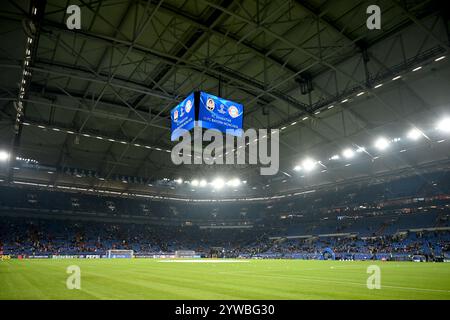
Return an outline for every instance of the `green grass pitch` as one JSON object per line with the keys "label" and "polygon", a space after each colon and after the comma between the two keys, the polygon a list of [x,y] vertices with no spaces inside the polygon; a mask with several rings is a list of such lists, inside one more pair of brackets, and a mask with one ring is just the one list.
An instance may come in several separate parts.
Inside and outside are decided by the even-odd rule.
{"label": "green grass pitch", "polygon": [[[424,263],[313,261],[289,260],[252,260],[245,263],[165,263],[161,260],[143,259],[112,259],[90,260],[80,259],[78,260],[20,260],[0,261],[0,299],[200,299],[211,299],[215,300],[230,299],[328,299],[446,299],[450,299],[450,264]],[[78,265],[81,270],[81,290],[70,290],[66,288],[66,268],[71,265]],[[381,290],[367,290],[366,282],[368,277],[367,266],[375,264],[381,268]]]}

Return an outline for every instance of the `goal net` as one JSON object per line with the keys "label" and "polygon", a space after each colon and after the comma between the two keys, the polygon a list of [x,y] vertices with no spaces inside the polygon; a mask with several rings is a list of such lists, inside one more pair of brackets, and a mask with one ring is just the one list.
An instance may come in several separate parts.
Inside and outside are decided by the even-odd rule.
{"label": "goal net", "polygon": [[107,253],[107,258],[133,258],[134,256],[134,251],[132,250],[108,250]]}
{"label": "goal net", "polygon": [[195,251],[191,250],[177,250],[179,251],[175,251],[175,254],[176,258],[193,258],[197,257]]}

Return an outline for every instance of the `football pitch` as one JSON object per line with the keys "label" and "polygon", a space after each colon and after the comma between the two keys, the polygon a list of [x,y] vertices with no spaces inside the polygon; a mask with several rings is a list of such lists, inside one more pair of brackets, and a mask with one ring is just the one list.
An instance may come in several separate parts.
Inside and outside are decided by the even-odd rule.
{"label": "football pitch", "polygon": [[[296,260],[221,260],[175,261],[144,259],[58,260],[44,259],[42,260],[18,260],[0,261],[0,299],[166,299],[170,300],[183,299],[210,299],[214,300],[255,299],[268,300],[333,299],[399,299],[403,300],[416,299],[450,299],[450,264],[443,263],[375,262],[308,261]],[[371,265],[378,265],[381,271],[381,290],[368,290],[367,285],[368,274],[366,269]],[[81,289],[68,290],[66,283],[68,278],[67,267],[77,265],[81,272]]]}

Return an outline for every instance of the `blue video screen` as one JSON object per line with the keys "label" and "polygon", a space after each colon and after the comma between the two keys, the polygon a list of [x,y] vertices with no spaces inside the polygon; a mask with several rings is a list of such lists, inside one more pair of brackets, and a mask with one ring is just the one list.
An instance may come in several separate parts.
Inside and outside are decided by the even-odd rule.
{"label": "blue video screen", "polygon": [[[215,129],[225,133],[240,137],[242,135],[243,117],[243,106],[235,102],[224,99],[201,91],[199,102],[199,114],[198,116],[199,126],[206,129]],[[228,133],[227,130],[231,130]]]}
{"label": "blue video screen", "polygon": [[182,134],[184,130],[188,131],[194,128],[195,122],[195,113],[194,96],[194,92],[182,102],[171,110],[171,141],[176,141]]}

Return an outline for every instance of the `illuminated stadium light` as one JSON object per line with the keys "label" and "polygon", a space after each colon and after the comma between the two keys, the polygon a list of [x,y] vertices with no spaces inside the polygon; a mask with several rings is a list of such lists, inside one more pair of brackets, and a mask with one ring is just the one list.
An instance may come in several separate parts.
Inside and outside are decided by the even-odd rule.
{"label": "illuminated stadium light", "polygon": [[397,76],[392,79],[394,81],[398,80],[402,78],[401,76]]}
{"label": "illuminated stadium light", "polygon": [[213,180],[211,184],[212,184],[213,188],[218,190],[222,189],[225,185],[225,183],[223,179],[221,178],[215,178],[217,179]]}
{"label": "illuminated stadium light", "polygon": [[381,137],[382,138],[378,138],[375,143],[375,146],[377,149],[382,151],[385,150],[389,147],[390,143],[390,141],[385,138]]}
{"label": "illuminated stadium light", "polygon": [[294,167],[294,171],[298,171],[297,172],[302,170],[302,167],[298,165]]}
{"label": "illuminated stadium light", "polygon": [[383,84],[379,84],[374,87],[376,89],[377,89],[383,86]]}
{"label": "illuminated stadium light", "polygon": [[308,117],[305,117],[301,120],[305,121],[309,119]]}
{"label": "illuminated stadium light", "polygon": [[10,155],[8,152],[4,151],[0,151],[0,161],[5,162],[9,159]]}
{"label": "illuminated stadium light", "polygon": [[175,180],[176,183],[180,185],[181,184],[183,183],[183,179],[179,178]]}
{"label": "illuminated stadium light", "polygon": [[441,131],[446,133],[450,132],[450,118],[445,118],[439,122],[437,126],[437,129]]}
{"label": "illuminated stadium light", "polygon": [[334,108],[336,106],[332,105],[328,107],[329,110]]}
{"label": "illuminated stadium light", "polygon": [[364,147],[357,147],[359,148],[355,151],[358,153],[361,153],[366,152],[366,148]]}
{"label": "illuminated stadium light", "polygon": [[343,99],[345,100],[341,101],[341,103],[345,103],[349,101],[349,99]]}
{"label": "illuminated stadium light", "polygon": [[421,67],[418,67],[412,70],[414,72],[416,72],[424,68],[420,66]]}
{"label": "illuminated stadium light", "polygon": [[446,56],[441,56],[443,57],[440,57],[436,59],[435,58],[435,62],[438,62],[446,58]]}
{"label": "illuminated stadium light", "polygon": [[191,183],[191,185],[195,187],[199,186],[199,181],[195,179],[196,180],[192,180]]}
{"label": "illuminated stadium light", "polygon": [[321,113],[320,109],[319,111],[317,111],[316,110],[315,115],[317,115]]}
{"label": "illuminated stadium light", "polygon": [[365,92],[361,92],[357,94],[357,97],[359,97],[365,94]]}
{"label": "illuminated stadium light", "polygon": [[340,156],[339,155],[335,155],[331,157],[330,160],[334,160],[335,161],[340,159]]}
{"label": "illuminated stadium light", "polygon": [[234,187],[238,187],[241,183],[241,181],[239,179],[235,178],[236,179],[229,180],[227,183],[228,186]]}
{"label": "illuminated stadium light", "polygon": [[297,122],[293,122],[292,124],[291,122],[291,126],[293,126],[297,124]]}
{"label": "illuminated stadium light", "polygon": [[316,168],[317,162],[315,160],[307,158],[308,159],[303,160],[302,165],[305,171],[309,172],[314,170]]}
{"label": "illuminated stadium light", "polygon": [[202,187],[202,188],[207,186],[207,181],[203,179],[203,180],[200,181],[199,186]]}
{"label": "illuminated stadium light", "polygon": [[414,128],[410,130],[407,135],[408,138],[414,141],[416,141],[424,137],[424,133],[420,130],[416,128]]}
{"label": "illuminated stadium light", "polygon": [[342,154],[344,158],[349,159],[353,158],[355,156],[355,152],[351,149],[345,149],[342,153]]}

